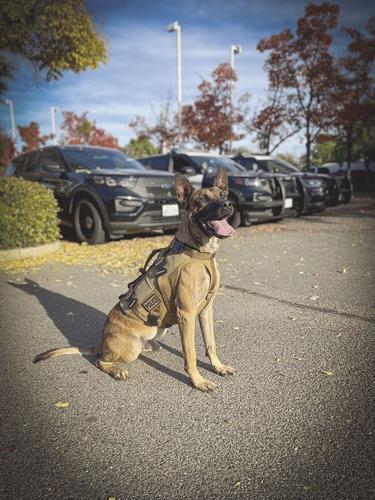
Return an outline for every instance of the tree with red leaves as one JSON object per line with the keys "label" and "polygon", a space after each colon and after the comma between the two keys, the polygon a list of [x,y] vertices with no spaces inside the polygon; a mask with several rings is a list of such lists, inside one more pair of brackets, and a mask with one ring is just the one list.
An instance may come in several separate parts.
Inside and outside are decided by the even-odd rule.
{"label": "tree with red leaves", "polygon": [[294,113],[293,106],[290,110],[288,99],[284,92],[281,85],[274,85],[268,92],[267,99],[263,106],[250,121],[245,124],[247,131],[251,133],[255,133],[255,138],[259,145],[261,151],[268,155],[272,154],[283,142],[297,133],[301,129],[297,126],[298,120]]}
{"label": "tree with red leaves", "polygon": [[[182,112],[182,119],[184,135],[185,139],[192,140],[199,144],[204,149],[218,149],[220,153],[228,150],[231,142],[242,139],[244,135],[235,132],[235,127],[243,122],[244,116],[239,110],[232,98],[234,84],[237,79],[235,72],[228,64],[221,64],[213,71],[211,81],[203,80],[198,87],[199,94],[193,105],[184,106]],[[244,106],[249,96],[245,95],[240,98],[239,102]]]}
{"label": "tree with red leaves", "polygon": [[1,176],[5,174],[6,168],[12,159],[15,154],[15,147],[11,137],[8,136],[3,129],[0,128],[0,174]]}
{"label": "tree with red leaves", "polygon": [[64,120],[61,125],[61,128],[63,132],[63,141],[69,144],[82,145],[92,145],[118,149],[118,139],[108,133],[103,129],[97,127],[95,121],[88,120],[87,115],[87,111],[80,116],[70,111],[64,111],[63,114]]}
{"label": "tree with red leaves", "polygon": [[306,5],[304,17],[298,19],[297,29],[295,34],[288,28],[277,34],[261,40],[257,47],[260,52],[269,52],[265,65],[271,91],[279,84],[287,94],[288,104],[288,114],[293,117],[294,126],[304,130],[306,149],[306,166],[309,167],[311,163],[311,149],[312,145],[321,132],[329,127],[333,121],[332,104],[330,97],[330,90],[332,86],[333,59],[329,52],[332,41],[331,31],[337,26],[339,6],[328,3],[318,5],[312,4]]}
{"label": "tree with red leaves", "polygon": [[164,153],[174,145],[179,135],[177,115],[173,112],[169,96],[166,103],[160,107],[159,111],[153,113],[154,116],[153,120],[148,122],[146,118],[141,116],[136,116],[129,124],[130,127],[134,129],[138,140],[146,139],[150,140],[157,144],[158,149],[160,153]]}
{"label": "tree with red leaves", "polygon": [[366,25],[369,36],[364,35],[357,30],[349,28],[342,29],[351,39],[348,45],[347,53],[338,60],[334,81],[335,85],[332,98],[335,111],[335,138],[346,148],[346,159],[349,169],[353,158],[353,146],[361,140],[365,129],[372,129],[375,125],[375,93],[373,73],[373,69],[375,58],[375,17],[371,17]]}
{"label": "tree with red leaves", "polygon": [[26,126],[17,126],[20,136],[24,144],[21,152],[26,152],[31,151],[40,147],[46,145],[47,141],[52,138],[52,135],[46,135],[40,136],[40,128],[38,123],[34,122],[30,122],[30,124]]}

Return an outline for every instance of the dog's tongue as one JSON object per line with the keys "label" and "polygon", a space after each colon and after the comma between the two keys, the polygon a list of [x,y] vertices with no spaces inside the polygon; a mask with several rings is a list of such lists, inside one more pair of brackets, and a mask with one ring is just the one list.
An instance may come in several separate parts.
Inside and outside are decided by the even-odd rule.
{"label": "dog's tongue", "polygon": [[221,219],[223,220],[214,220],[209,222],[209,223],[214,230],[216,234],[217,234],[223,237],[227,237],[231,236],[234,232],[235,231],[233,227],[229,225],[229,224],[226,219]]}

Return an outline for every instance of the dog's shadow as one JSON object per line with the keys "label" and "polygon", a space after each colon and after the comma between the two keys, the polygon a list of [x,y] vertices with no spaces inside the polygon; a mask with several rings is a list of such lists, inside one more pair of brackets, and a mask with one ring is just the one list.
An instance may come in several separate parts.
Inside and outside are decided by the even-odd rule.
{"label": "dog's shadow", "polygon": [[[81,302],[45,288],[32,280],[26,279],[24,283],[17,283],[9,281],[8,284],[24,292],[37,298],[51,320],[66,339],[70,346],[89,347],[97,344],[100,338],[102,328],[106,319],[106,314],[93,307]],[[138,359],[155,369],[172,377],[187,385],[191,386],[190,380],[187,376],[161,364],[153,358],[141,354]],[[183,354],[179,351],[162,342],[161,344],[162,348],[183,359]],[[198,366],[213,372],[212,367],[208,364],[198,360]],[[52,348],[64,346],[55,346],[47,345],[41,350],[48,350]],[[85,358],[93,365],[96,358],[89,357]]]}

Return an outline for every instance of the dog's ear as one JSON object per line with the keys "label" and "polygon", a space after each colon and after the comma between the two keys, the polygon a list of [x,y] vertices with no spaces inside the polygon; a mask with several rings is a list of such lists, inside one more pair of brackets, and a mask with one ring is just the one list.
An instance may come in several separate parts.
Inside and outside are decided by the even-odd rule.
{"label": "dog's ear", "polygon": [[215,178],[214,182],[214,186],[218,187],[220,189],[227,194],[228,194],[228,179],[227,172],[222,168],[220,168]]}
{"label": "dog's ear", "polygon": [[178,172],[175,176],[175,186],[177,195],[178,203],[181,208],[187,208],[190,197],[193,191],[193,187],[189,180]]}

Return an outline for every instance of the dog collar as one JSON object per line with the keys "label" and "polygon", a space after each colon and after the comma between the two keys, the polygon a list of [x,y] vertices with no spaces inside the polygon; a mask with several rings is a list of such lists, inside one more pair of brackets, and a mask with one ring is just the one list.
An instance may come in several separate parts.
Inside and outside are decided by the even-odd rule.
{"label": "dog collar", "polygon": [[204,253],[194,249],[184,249],[182,253],[183,253],[191,257],[196,258],[202,260],[210,260],[214,258],[215,257],[215,253]]}
{"label": "dog collar", "polygon": [[171,246],[172,252],[176,250],[176,253],[183,253],[191,257],[196,258],[202,260],[210,260],[214,258],[216,254],[214,253],[210,253],[202,252],[191,246],[185,243],[180,241],[175,238],[172,242]]}

